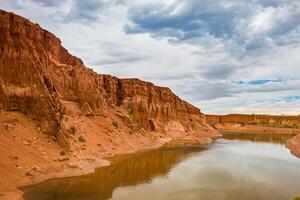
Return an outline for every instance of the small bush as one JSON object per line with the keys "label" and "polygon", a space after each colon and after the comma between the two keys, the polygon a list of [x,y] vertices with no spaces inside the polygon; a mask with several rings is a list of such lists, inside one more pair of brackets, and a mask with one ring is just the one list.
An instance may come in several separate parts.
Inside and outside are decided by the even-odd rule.
{"label": "small bush", "polygon": [[276,121],[272,119],[270,119],[268,123],[269,124],[273,125],[274,123],[275,125]]}
{"label": "small bush", "polygon": [[260,124],[265,125],[269,124],[268,123],[268,121],[266,120],[262,120],[261,119]]}
{"label": "small bush", "polygon": [[81,142],[86,142],[86,138],[85,140],[84,136],[79,136],[78,141]]}
{"label": "small bush", "polygon": [[131,108],[128,108],[127,110],[129,117],[129,118],[132,122],[133,118],[133,112]]}
{"label": "small bush", "polygon": [[114,121],[113,123],[112,121],[112,126],[117,129],[118,127],[118,123]]}
{"label": "small bush", "polygon": [[70,127],[68,130],[69,134],[75,135],[76,129],[74,126]]}
{"label": "small bush", "polygon": [[246,123],[249,125],[255,125],[259,122],[255,121],[250,121]]}

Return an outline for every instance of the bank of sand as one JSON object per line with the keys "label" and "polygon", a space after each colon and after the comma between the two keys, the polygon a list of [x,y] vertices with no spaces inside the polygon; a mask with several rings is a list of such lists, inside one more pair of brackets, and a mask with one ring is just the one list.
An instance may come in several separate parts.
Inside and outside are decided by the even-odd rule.
{"label": "bank of sand", "polygon": [[[41,132],[37,122],[17,112],[0,112],[0,200],[18,200],[22,199],[22,192],[17,188],[26,185],[38,183],[48,179],[84,175],[92,172],[97,168],[109,165],[109,161],[105,160],[106,157],[157,148],[168,142],[175,140],[190,142],[211,142],[213,138],[222,136],[218,132],[208,128],[201,132],[175,132],[161,133],[155,132],[135,133],[119,132],[120,130],[111,129],[107,134],[91,134],[95,132],[101,132],[101,118],[90,119],[80,118],[80,130],[86,130],[85,141],[78,144],[78,148],[73,151],[67,152],[59,146],[54,138]],[[100,122],[99,126],[91,126]],[[69,119],[71,124],[73,119]]]}
{"label": "bank of sand", "polygon": [[[65,152],[57,143],[54,138],[41,133],[35,121],[17,112],[2,112],[0,115],[0,121],[3,126],[0,127],[0,199],[18,200],[22,198],[22,192],[17,188],[24,185],[35,184],[50,179],[84,175],[92,172],[97,168],[109,165],[111,163],[104,158],[115,155],[147,150],[157,148],[168,142],[172,141],[197,142],[212,142],[212,139],[222,136],[218,132],[224,134],[247,134],[251,133],[258,134],[272,133],[285,134],[293,134],[297,136],[288,140],[287,146],[293,154],[300,157],[300,129],[279,128],[250,125],[243,126],[239,124],[218,124],[214,125],[217,131],[197,132],[192,133],[172,132],[163,134],[156,132],[146,133],[143,135],[130,134],[126,143],[119,143],[116,147],[113,142],[117,143],[114,132],[111,133],[111,143],[107,144],[104,139],[96,135],[92,136],[85,142],[81,144],[79,151],[73,152]],[[100,144],[103,139],[102,147],[100,147],[88,141],[96,141]],[[122,133],[117,134],[122,138]],[[85,124],[83,120],[81,124]]]}

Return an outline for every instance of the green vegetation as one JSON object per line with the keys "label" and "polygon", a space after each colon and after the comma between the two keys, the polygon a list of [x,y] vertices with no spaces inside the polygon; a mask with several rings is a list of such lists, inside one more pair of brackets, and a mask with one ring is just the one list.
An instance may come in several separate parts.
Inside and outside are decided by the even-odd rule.
{"label": "green vegetation", "polygon": [[114,121],[113,123],[112,121],[112,126],[116,129],[118,129],[118,123]]}
{"label": "green vegetation", "polygon": [[74,126],[70,127],[68,130],[69,134],[75,135],[76,129]]}
{"label": "green vegetation", "polygon": [[131,108],[128,108],[127,110],[129,117],[130,121],[133,121],[133,112]]}
{"label": "green vegetation", "polygon": [[272,119],[269,120],[269,121],[266,119],[262,120],[258,120],[246,122],[239,123],[243,126],[248,125],[258,125],[270,127],[285,128],[287,128],[300,129],[300,124],[296,123],[297,122],[285,120],[277,122],[276,120]]}

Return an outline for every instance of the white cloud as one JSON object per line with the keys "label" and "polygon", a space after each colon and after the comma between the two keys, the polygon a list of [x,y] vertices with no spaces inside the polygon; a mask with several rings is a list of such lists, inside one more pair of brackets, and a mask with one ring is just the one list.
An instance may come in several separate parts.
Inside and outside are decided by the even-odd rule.
{"label": "white cloud", "polygon": [[[296,0],[260,0],[246,1],[224,0],[189,0],[185,1],[173,0],[115,0],[111,1],[103,0],[91,0],[87,1],[71,0],[64,1],[50,0],[45,1],[29,0],[1,0],[0,8],[11,11],[31,19],[61,38],[64,46],[72,53],[83,59],[86,65],[101,73],[107,73],[122,77],[137,77],[161,85],[170,87],[176,94],[198,106],[205,112],[220,113],[240,112],[249,113],[257,112],[264,113],[300,113],[299,100],[295,99],[289,102],[285,101],[284,97],[299,96],[300,92],[299,80],[300,70],[300,2]],[[238,81],[248,82],[258,80],[280,80],[284,81],[261,84],[237,84]]]}

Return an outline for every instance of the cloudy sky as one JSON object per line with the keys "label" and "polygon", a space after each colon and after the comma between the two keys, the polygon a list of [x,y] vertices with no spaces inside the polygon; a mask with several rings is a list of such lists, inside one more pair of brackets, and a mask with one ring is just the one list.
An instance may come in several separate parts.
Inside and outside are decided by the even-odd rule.
{"label": "cloudy sky", "polygon": [[170,87],[177,95],[199,107],[205,113],[245,113],[300,114],[300,0],[294,0],[64,0],[0,0],[0,8],[8,11],[12,11],[28,18],[61,38],[64,46],[73,54],[83,59],[85,64],[99,73],[106,73],[121,77],[134,77],[153,82],[158,85]]}

